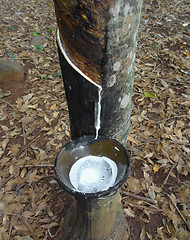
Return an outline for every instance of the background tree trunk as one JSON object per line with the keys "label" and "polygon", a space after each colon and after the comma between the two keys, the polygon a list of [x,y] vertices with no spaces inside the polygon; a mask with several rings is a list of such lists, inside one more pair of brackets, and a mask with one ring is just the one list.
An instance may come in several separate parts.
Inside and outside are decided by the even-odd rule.
{"label": "background tree trunk", "polygon": [[[71,137],[75,138],[83,135],[96,134],[96,128],[98,124],[98,118],[100,115],[100,125],[99,134],[114,138],[126,145],[130,125],[131,105],[131,101],[133,86],[135,57],[140,16],[142,5],[142,0],[104,0],[100,1],[66,0],[54,0],[58,26],[58,46],[61,65],[69,110],[71,129]],[[101,111],[99,115],[99,110],[100,93],[101,95]]]}

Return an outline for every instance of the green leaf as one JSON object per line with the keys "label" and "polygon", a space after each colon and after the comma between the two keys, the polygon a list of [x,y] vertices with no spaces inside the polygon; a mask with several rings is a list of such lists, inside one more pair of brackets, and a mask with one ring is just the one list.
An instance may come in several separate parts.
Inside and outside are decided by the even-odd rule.
{"label": "green leaf", "polygon": [[15,59],[17,57],[11,53],[8,52],[7,54],[10,58]]}
{"label": "green leaf", "polygon": [[62,77],[62,75],[61,71],[56,71],[56,74],[53,75],[54,78],[61,77]]}
{"label": "green leaf", "polygon": [[37,36],[37,33],[33,33],[33,36]]}
{"label": "green leaf", "polygon": [[55,30],[52,28],[50,28],[50,31],[53,32]]}
{"label": "green leaf", "polygon": [[6,27],[14,29],[16,27],[12,26],[7,25]]}
{"label": "green leaf", "polygon": [[36,52],[40,53],[41,49],[42,48],[38,45],[35,46]]}
{"label": "green leaf", "polygon": [[45,76],[40,75],[39,78],[41,79],[45,79]]}
{"label": "green leaf", "polygon": [[144,92],[145,97],[152,98],[156,98],[156,96],[152,93],[148,92]]}

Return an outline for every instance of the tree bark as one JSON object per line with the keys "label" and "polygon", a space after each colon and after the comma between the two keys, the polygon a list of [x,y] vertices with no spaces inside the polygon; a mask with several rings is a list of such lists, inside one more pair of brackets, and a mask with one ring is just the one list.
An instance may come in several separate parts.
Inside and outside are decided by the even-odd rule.
{"label": "tree bark", "polygon": [[137,44],[137,37],[140,19],[140,15],[142,6],[142,0],[96,0],[92,1],[76,0],[54,0],[60,40],[57,39],[58,43],[59,53],[70,116],[71,130],[71,137],[75,138],[83,135],[96,134],[95,126],[97,126],[99,95],[101,92],[100,128],[98,134],[110,137],[115,138],[123,144],[126,144],[130,126],[131,102],[133,86],[135,57]]}

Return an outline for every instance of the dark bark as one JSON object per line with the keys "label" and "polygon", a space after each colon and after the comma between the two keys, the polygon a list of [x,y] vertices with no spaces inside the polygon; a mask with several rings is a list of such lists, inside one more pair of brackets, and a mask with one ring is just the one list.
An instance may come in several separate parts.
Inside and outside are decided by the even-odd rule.
{"label": "dark bark", "polygon": [[76,71],[71,67],[65,59],[61,52],[59,48],[58,49],[59,57],[60,61],[65,89],[68,107],[69,109],[70,124],[71,132],[72,139],[78,138],[78,137],[86,135],[95,135],[95,129],[94,125],[95,115],[95,103],[98,99],[97,87],[85,79]]}

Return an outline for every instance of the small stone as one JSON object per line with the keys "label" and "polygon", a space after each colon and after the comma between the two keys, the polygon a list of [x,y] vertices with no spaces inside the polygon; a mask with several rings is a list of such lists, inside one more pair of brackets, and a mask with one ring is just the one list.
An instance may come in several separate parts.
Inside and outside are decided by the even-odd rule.
{"label": "small stone", "polygon": [[6,60],[4,59],[0,59],[0,83],[20,82],[22,82],[24,79],[24,70],[23,66],[19,63],[15,61]]}
{"label": "small stone", "polygon": [[35,36],[30,40],[30,44],[35,46],[39,45],[43,45],[45,41],[44,37],[40,36]]}

